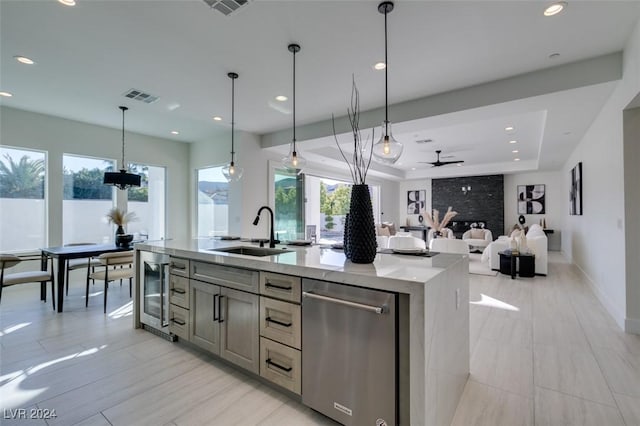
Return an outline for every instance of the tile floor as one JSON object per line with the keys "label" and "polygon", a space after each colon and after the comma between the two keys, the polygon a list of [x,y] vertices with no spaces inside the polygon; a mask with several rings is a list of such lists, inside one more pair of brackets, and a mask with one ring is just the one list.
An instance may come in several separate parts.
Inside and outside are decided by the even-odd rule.
{"label": "tile floor", "polygon": [[[38,302],[38,285],[22,285],[5,289],[0,310],[0,424],[101,425],[191,425],[195,424],[288,425],[334,424],[333,422],[251,378],[188,348],[171,344],[149,333],[131,328],[131,309],[127,285],[110,287],[108,314],[102,314],[102,285],[92,287],[89,309],[85,309],[82,280],[79,271],[65,302],[65,314],[55,314],[49,305]],[[452,425],[640,425],[640,336],[626,334],[620,330],[594,296],[577,269],[564,261],[560,253],[551,253],[549,277],[512,280],[506,276],[470,275],[471,373]],[[12,420],[16,408],[54,410],[57,417],[48,419]]]}

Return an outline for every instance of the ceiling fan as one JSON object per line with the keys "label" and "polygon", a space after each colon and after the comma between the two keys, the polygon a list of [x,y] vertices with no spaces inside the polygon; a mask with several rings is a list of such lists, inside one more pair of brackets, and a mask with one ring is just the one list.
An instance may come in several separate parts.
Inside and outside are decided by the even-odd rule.
{"label": "ceiling fan", "polygon": [[464,162],[463,160],[447,161],[440,161],[440,156],[441,150],[436,150],[437,158],[438,159],[434,162],[418,162],[421,163],[432,164],[432,167],[438,167],[450,164],[462,163]]}

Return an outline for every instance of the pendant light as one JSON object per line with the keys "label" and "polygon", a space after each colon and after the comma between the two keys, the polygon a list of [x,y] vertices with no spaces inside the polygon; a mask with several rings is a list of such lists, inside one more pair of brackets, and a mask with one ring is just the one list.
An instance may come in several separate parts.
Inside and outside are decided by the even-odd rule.
{"label": "pendant light", "polygon": [[124,134],[125,112],[129,109],[123,105],[118,108],[122,111],[122,157],[121,168],[119,172],[105,172],[103,182],[104,184],[116,186],[119,190],[124,190],[130,187],[139,187],[141,184],[141,176],[137,174],[129,173],[126,168],[125,157],[125,138]]}
{"label": "pendant light", "polygon": [[295,121],[296,113],[295,102],[296,98],[295,91],[296,86],[295,83],[295,73],[296,69],[295,62],[295,56],[301,49],[298,44],[290,44],[287,49],[293,53],[293,126],[293,136],[289,154],[288,156],[282,159],[282,164],[287,171],[295,173],[299,175],[306,164],[306,159],[300,155],[296,150],[296,128]]}
{"label": "pendant light", "polygon": [[385,119],[382,125],[382,133],[381,138],[373,147],[373,155],[376,161],[386,164],[394,164],[401,156],[403,149],[403,145],[394,139],[391,132],[391,124],[388,118],[388,72],[389,66],[388,62],[387,35],[387,14],[391,12],[394,7],[394,3],[390,1],[384,1],[378,5],[378,11],[384,15],[385,47]]}
{"label": "pendant light", "polygon": [[222,172],[224,176],[228,182],[236,182],[240,180],[242,176],[244,170],[240,167],[236,167],[234,161],[235,152],[234,147],[234,132],[235,118],[234,114],[235,108],[235,81],[238,77],[238,73],[231,72],[226,75],[232,80],[232,98],[231,133],[231,161],[228,166],[223,167]]}

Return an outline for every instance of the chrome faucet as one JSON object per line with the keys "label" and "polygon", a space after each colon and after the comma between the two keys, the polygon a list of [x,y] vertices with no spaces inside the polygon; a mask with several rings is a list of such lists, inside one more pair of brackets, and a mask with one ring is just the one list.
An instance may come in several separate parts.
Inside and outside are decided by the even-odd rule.
{"label": "chrome faucet", "polygon": [[[256,217],[253,222],[253,225],[258,225],[260,219],[260,215],[262,211],[266,209],[270,214],[270,228],[269,247],[274,249],[277,241],[274,237],[274,214],[272,209],[268,206],[261,206],[258,211]],[[260,246],[262,247],[264,243],[260,242]]]}

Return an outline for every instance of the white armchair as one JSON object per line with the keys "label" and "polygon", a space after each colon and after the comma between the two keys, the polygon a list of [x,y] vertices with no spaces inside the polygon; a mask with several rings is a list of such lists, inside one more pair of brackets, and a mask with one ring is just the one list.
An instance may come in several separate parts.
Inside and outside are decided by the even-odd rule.
{"label": "white armchair", "polygon": [[425,241],[420,238],[418,238],[411,236],[400,236],[396,235],[389,237],[388,243],[388,248],[393,249],[425,249],[426,245]]}
{"label": "white armchair", "polygon": [[492,232],[489,229],[473,228],[468,230],[463,234],[462,239],[464,241],[468,244],[470,251],[479,250],[483,249],[489,245],[493,240]]}
{"label": "white armchair", "polygon": [[[539,225],[532,225],[526,235],[526,239],[528,248],[535,256],[535,271],[536,275],[547,275],[548,269],[548,240],[542,229]],[[497,240],[491,243],[485,250],[483,254],[483,260],[488,260],[492,270],[500,270],[500,265],[499,252],[506,250],[510,247],[510,238],[505,236],[500,236]]]}

